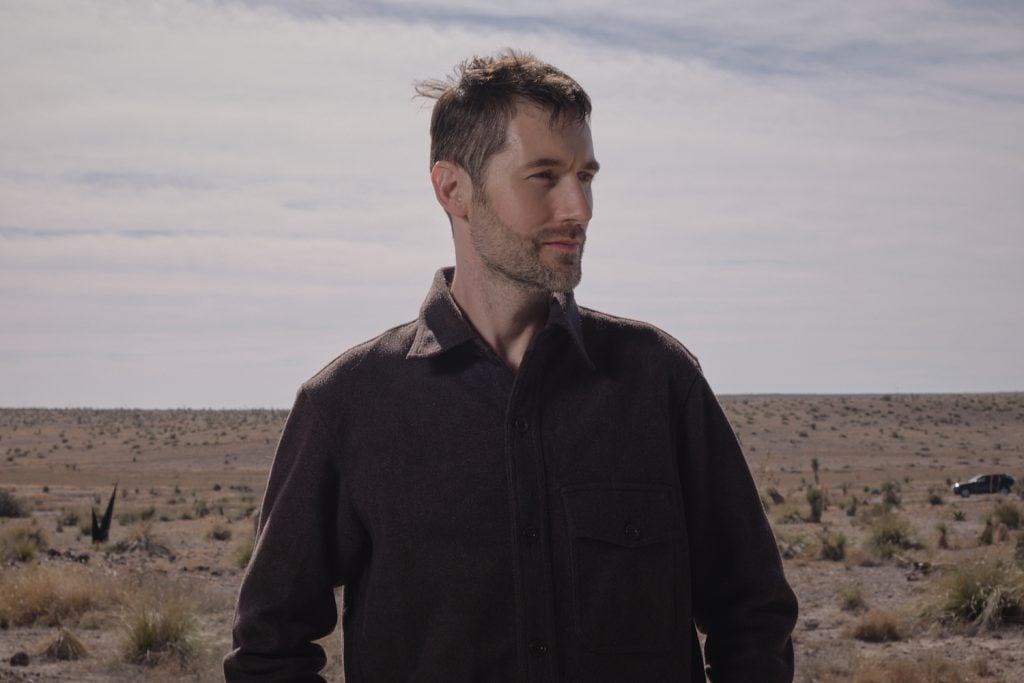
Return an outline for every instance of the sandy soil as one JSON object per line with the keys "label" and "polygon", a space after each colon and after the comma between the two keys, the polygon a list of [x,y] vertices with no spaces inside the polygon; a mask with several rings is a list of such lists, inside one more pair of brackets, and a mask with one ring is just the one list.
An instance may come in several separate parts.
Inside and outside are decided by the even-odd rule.
{"label": "sandy soil", "polygon": [[[1016,624],[981,633],[939,625],[921,617],[925,605],[934,603],[944,571],[985,555],[1012,561],[1018,531],[1010,530],[1003,543],[979,544],[979,538],[997,500],[1018,501],[1017,495],[979,495],[960,500],[949,493],[949,483],[980,473],[1005,472],[1024,480],[1024,394],[988,395],[794,396],[733,396],[722,400],[745,449],[784,554],[787,573],[801,601],[801,618],[795,633],[799,681],[836,681],[877,661],[905,658],[959,660],[992,681],[1024,681],[1024,627]],[[65,663],[34,656],[27,667],[13,667],[7,662],[18,650],[31,652],[58,631],[54,625],[0,627],[0,681],[220,680],[219,661],[228,648],[233,599],[241,574],[238,558],[251,540],[253,521],[275,445],[286,415],[285,411],[163,411],[0,410],[0,485],[24,501],[32,514],[26,519],[0,519],[0,538],[17,526],[33,525],[44,533],[48,547],[27,563],[5,562],[0,579],[31,565],[86,572],[137,597],[145,586],[168,585],[192,599],[203,650],[185,669],[167,663],[153,668],[124,662],[124,631],[133,601],[127,598],[63,621],[90,649],[89,657]],[[886,481],[899,490],[897,513],[908,521],[917,547],[901,550],[894,558],[880,560],[866,546],[871,510],[881,504]],[[886,643],[866,643],[850,635],[860,615],[840,608],[840,596],[857,588],[868,607],[890,611],[902,626],[903,639]],[[115,482],[120,486],[110,543],[94,547],[83,530],[93,506],[101,510]],[[821,533],[846,537],[845,557],[839,562],[820,559]],[[805,491],[817,481],[828,502],[820,523],[812,523]],[[327,639],[330,680],[342,680],[337,632]],[[149,539],[153,545],[115,553],[117,542]],[[938,524],[946,525],[949,549],[938,548]],[[769,490],[785,500],[771,503]]]}

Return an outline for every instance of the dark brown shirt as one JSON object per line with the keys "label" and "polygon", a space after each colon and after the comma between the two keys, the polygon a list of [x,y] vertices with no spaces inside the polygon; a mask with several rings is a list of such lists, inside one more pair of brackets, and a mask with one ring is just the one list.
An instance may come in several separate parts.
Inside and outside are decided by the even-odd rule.
{"label": "dark brown shirt", "polygon": [[318,680],[325,654],[312,641],[329,633],[337,622],[333,588],[344,585],[344,669],[347,683],[549,681],[611,682],[700,681],[703,662],[694,624],[708,635],[704,655],[715,682],[790,682],[794,668],[790,634],[798,610],[760,501],[735,436],[693,357],[675,339],[651,326],[576,307],[571,295],[553,295],[547,325],[536,335],[517,373],[507,367],[464,320],[449,292],[451,269],[439,271],[418,318],[344,353],[301,387],[278,447],[261,512],[258,542],[242,583],[226,672],[228,680]]}

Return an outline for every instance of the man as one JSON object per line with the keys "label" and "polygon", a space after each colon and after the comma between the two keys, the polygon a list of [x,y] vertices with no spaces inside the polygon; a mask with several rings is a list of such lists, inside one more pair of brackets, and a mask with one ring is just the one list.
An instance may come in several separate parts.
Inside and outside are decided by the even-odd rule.
{"label": "man", "polygon": [[[347,683],[395,681],[570,681],[593,682],[702,681],[705,662],[714,681],[791,681],[796,600],[785,580],[774,540],[736,439],[693,357],[675,340],[651,326],[576,307],[571,292],[580,280],[583,247],[593,208],[592,184],[598,170],[589,130],[590,99],[572,78],[529,55],[510,53],[464,62],[450,81],[421,84],[420,92],[437,98],[431,122],[431,179],[437,199],[450,218],[456,267],[438,272],[417,319],[344,353],[302,386],[283,433],[262,506],[257,545],[241,588],[226,676],[231,680],[318,680],[324,651],[311,642],[329,633],[337,622],[333,589],[344,585],[343,630]],[[707,634],[703,657],[695,626]]]}

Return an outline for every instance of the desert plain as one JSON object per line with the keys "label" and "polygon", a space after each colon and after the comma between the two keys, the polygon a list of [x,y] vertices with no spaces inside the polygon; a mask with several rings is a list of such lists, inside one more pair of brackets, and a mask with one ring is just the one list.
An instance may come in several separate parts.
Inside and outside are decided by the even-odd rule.
{"label": "desert plain", "polygon": [[[1024,681],[1024,396],[1008,394],[728,396],[721,399],[745,451],[802,611],[794,635],[798,681],[870,682]],[[220,660],[229,648],[233,603],[253,539],[254,520],[286,410],[0,409],[0,681],[221,681]],[[987,473],[1008,473],[1019,482],[1010,492],[957,497],[949,490],[952,482]],[[115,483],[117,491],[109,540],[95,545],[90,538],[91,510],[102,514]],[[322,640],[328,655],[327,679],[343,681],[339,631]]]}

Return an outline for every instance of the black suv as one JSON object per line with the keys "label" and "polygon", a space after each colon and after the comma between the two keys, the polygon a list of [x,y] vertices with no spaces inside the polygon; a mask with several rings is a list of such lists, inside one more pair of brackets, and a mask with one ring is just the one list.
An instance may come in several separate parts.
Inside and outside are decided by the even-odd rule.
{"label": "black suv", "polygon": [[957,482],[952,487],[953,493],[964,497],[968,497],[973,493],[1009,493],[1014,484],[1015,480],[1011,476],[1004,474],[985,474],[978,475],[965,482]]}

